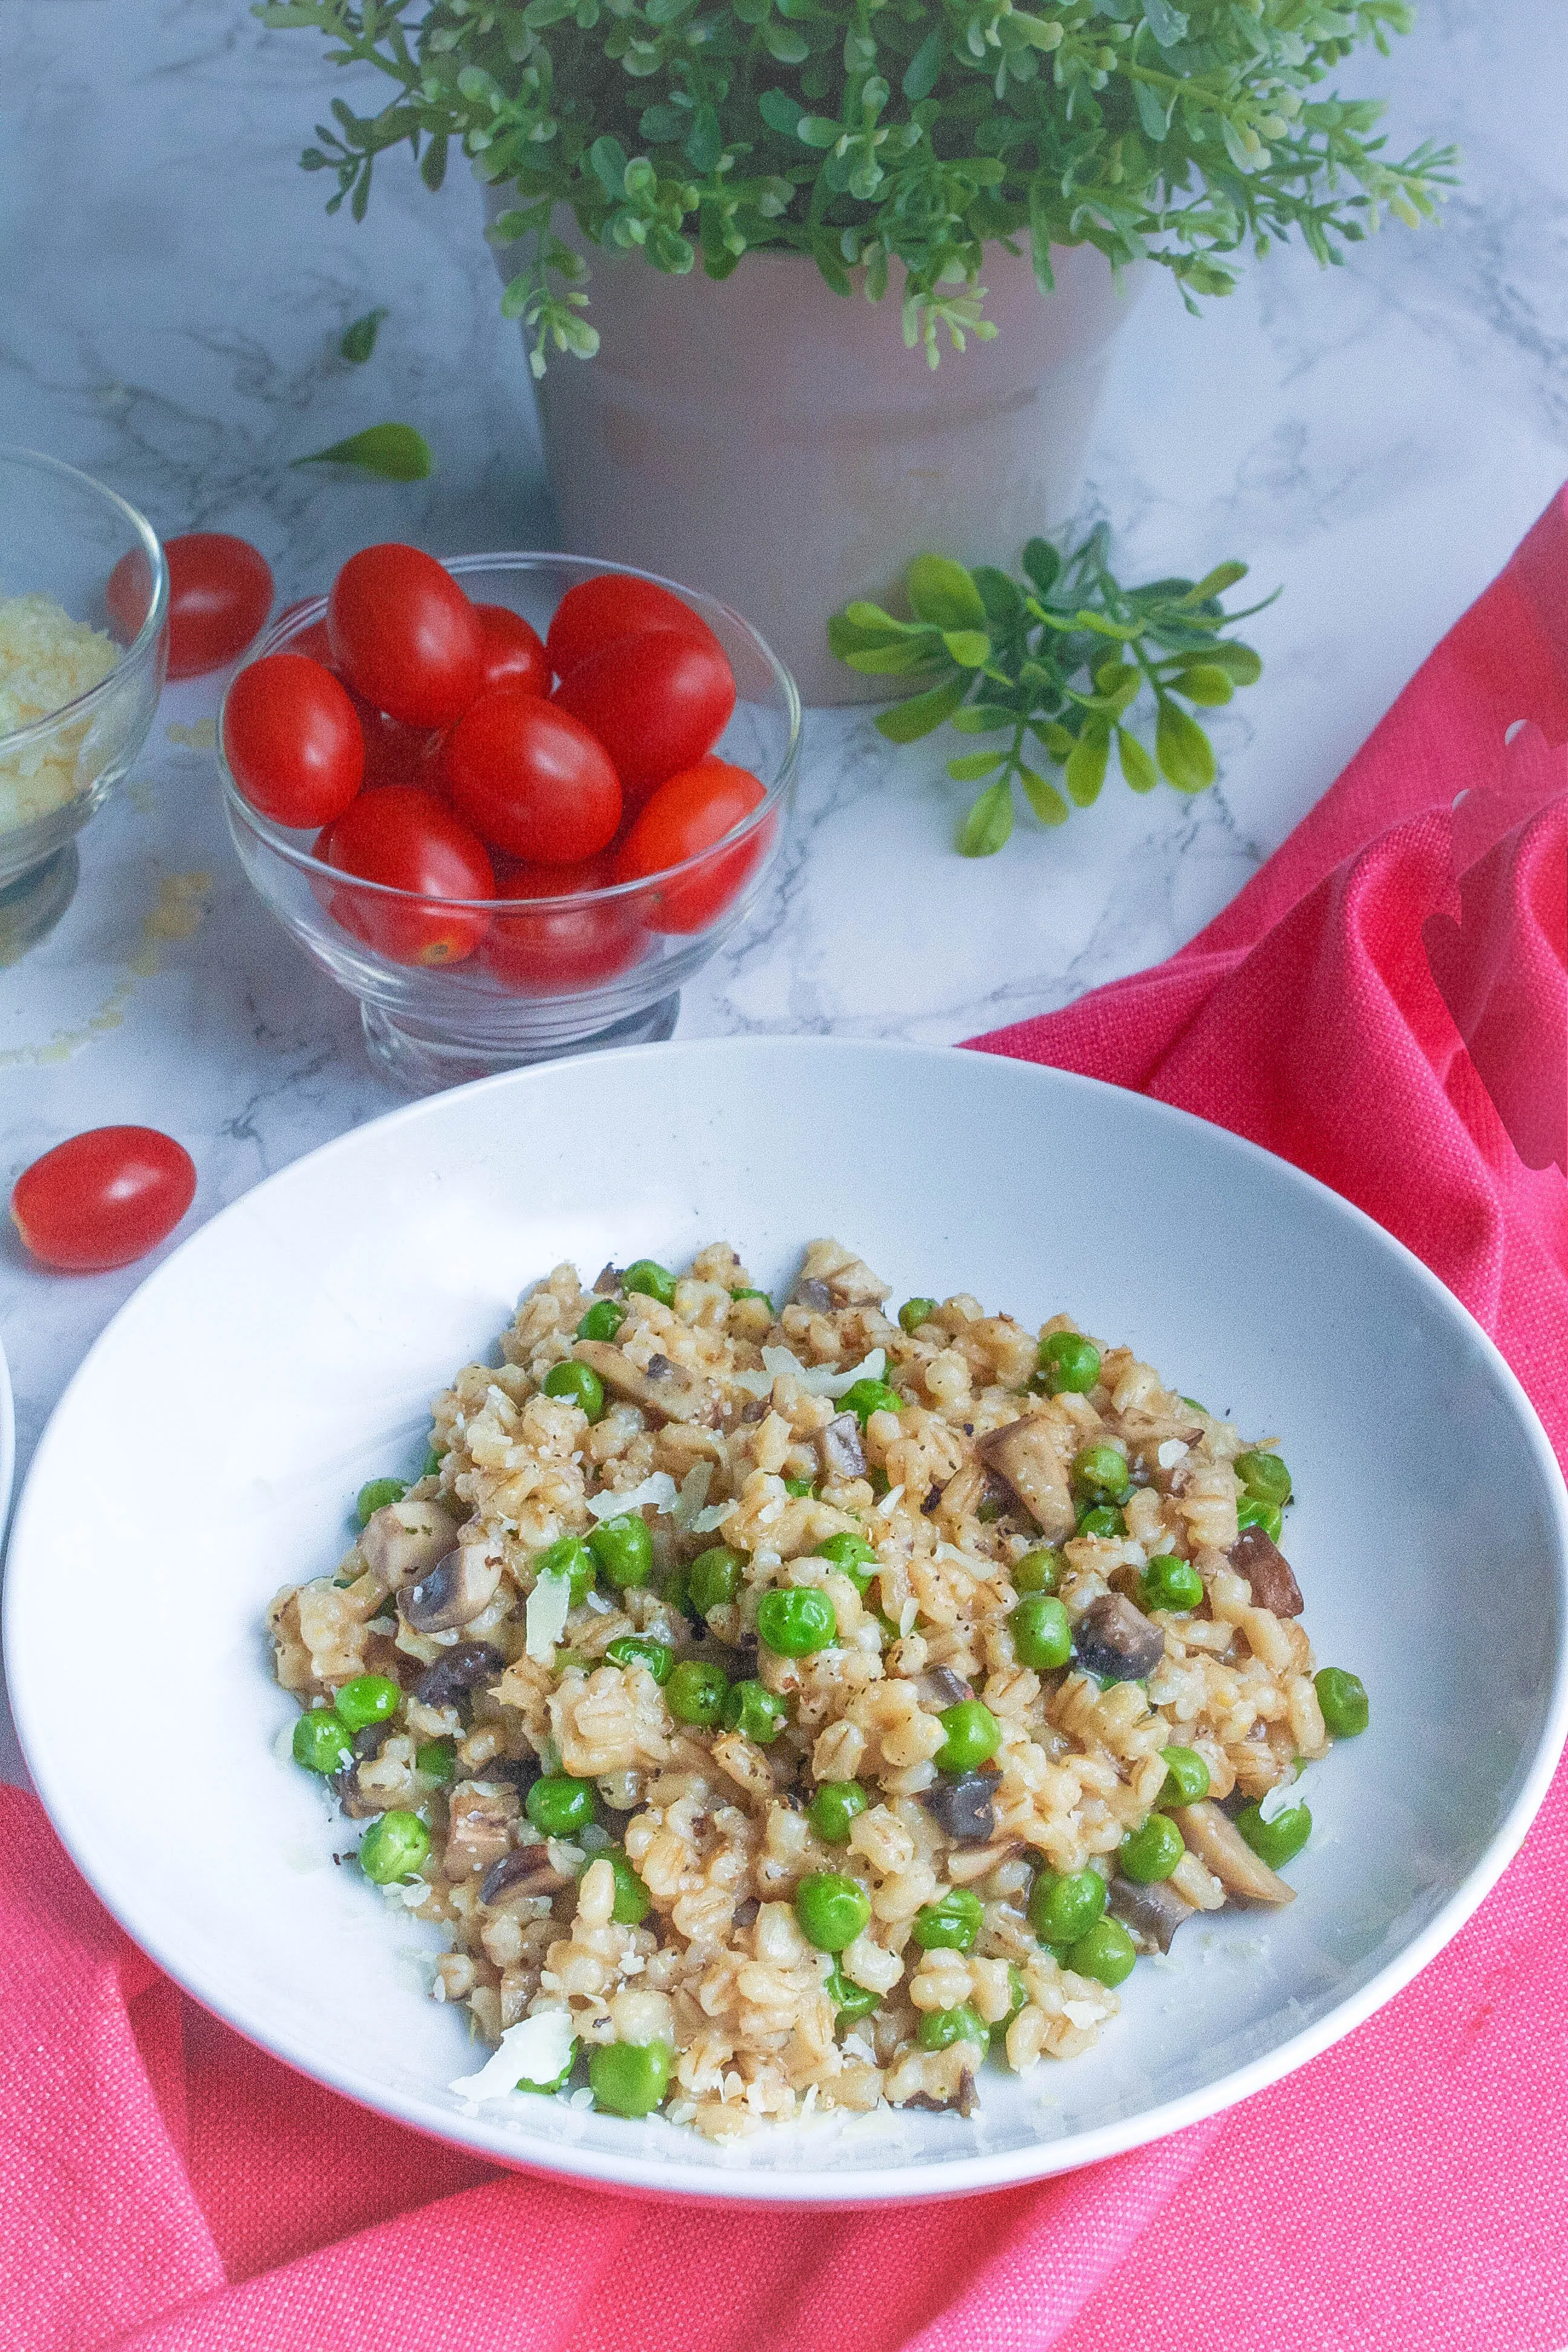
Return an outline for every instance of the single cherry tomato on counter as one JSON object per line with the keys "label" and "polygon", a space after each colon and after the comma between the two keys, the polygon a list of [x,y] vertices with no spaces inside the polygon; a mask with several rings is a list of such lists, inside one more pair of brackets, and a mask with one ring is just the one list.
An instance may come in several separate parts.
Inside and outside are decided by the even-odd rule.
{"label": "single cherry tomato on counter", "polygon": [[542,697],[549,693],[552,673],[542,639],[523,617],[508,607],[489,604],[477,604],[474,608],[480,620],[483,637],[480,692],[503,685]]}
{"label": "single cherry tomato on counter", "polygon": [[694,765],[715,744],[733,710],[736,696],[733,677],[722,649],[669,629],[653,629],[623,637],[586,656],[558,685],[552,701],[582,721],[603,745],[619,777],[626,808],[634,813],[664,780]]}
{"label": "single cherry tomato on counter", "polygon": [[[273,602],[274,585],[271,572],[261,553],[242,539],[225,533],[195,532],[165,541],[163,551],[169,572],[169,677],[176,679],[216,670],[237,657],[262,628]],[[105,593],[108,609],[118,634],[127,643],[135,637],[147,614],[151,593],[151,572],[144,554],[137,548],[121,558],[110,575]]]}
{"label": "single cherry tomato on counter", "polygon": [[[657,875],[710,849],[765,799],[764,787],[752,772],[710,756],[662,783],[638,814],[615,856],[615,878],[623,882]],[[653,930],[683,934],[702,929],[734,898],[757,866],[773,835],[771,819],[731,849],[708,860],[697,872],[649,892],[643,919]]]}
{"label": "single cherry tomato on counter", "polygon": [[[508,988],[525,994],[552,995],[590,989],[635,961],[646,937],[633,904],[620,897],[590,904],[535,907],[523,911],[498,910],[479,958],[484,968]],[[508,862],[498,869],[497,887],[499,899],[557,899],[602,888],[613,880],[605,860],[571,866],[532,866]]]}
{"label": "single cherry tomato on counter", "polygon": [[327,622],[335,664],[350,685],[374,707],[413,728],[440,728],[454,719],[479,690],[482,669],[483,630],[479,615],[461,586],[436,559],[415,548],[392,541],[364,549],[343,563],[330,592]]}
{"label": "single cherry tomato on counter", "polygon": [[50,1267],[71,1272],[100,1272],[131,1264],[156,1246],[171,1233],[190,1205],[195,1191],[195,1168],[184,1149],[161,1131],[139,1126],[114,1126],[87,1131],[59,1144],[31,1164],[17,1180],[11,1196],[11,1212],[25,1244],[33,1255]]}
{"label": "single cherry tomato on counter", "polygon": [[365,764],[365,747],[359,719],[347,690],[331,672],[303,655],[287,651],[266,656],[240,670],[229,690],[223,712],[223,747],[230,770],[246,800],[263,815],[284,826],[320,826],[340,815],[359,791]]}
{"label": "single cherry tomato on counter", "polygon": [[487,843],[529,863],[566,866],[595,856],[610,843],[620,821],[623,797],[615,769],[602,745],[576,718],[536,696],[504,687],[483,696],[465,711],[443,748],[443,773],[451,801]]}
{"label": "single cherry tomato on counter", "polygon": [[486,849],[466,823],[432,792],[412,785],[392,784],[361,794],[318,836],[314,855],[339,873],[427,898],[429,905],[326,885],[317,894],[337,921],[365,943],[396,962],[429,966],[456,962],[473,953],[489,924],[488,908],[442,902],[488,900],[494,897],[494,875]]}
{"label": "single cherry tomato on counter", "polygon": [[622,637],[651,628],[670,628],[721,652],[718,640],[706,623],[671,590],[628,574],[605,573],[582,582],[566,591],[551,619],[545,642],[548,658],[557,678],[563,679],[589,655]]}

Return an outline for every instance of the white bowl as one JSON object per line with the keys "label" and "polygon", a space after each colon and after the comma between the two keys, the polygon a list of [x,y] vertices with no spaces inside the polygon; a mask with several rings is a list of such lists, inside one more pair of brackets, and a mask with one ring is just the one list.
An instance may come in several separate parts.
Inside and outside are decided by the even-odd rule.
{"label": "white bowl", "polygon": [[[1100,2158],[1193,2122],[1287,2073],[1370,2014],[1451,1937],[1520,1844],[1562,1748],[1568,1496],[1540,1424],[1496,1349],[1435,1277],[1363,1214],[1279,1160],[1171,1108],[1078,1077],[980,1055],[798,1039],[647,1047],[513,1074],[401,1109],[294,1164],[216,1218],[156,1271],[100,1338],[58,1407],[35,1458],[11,1538],[5,1633],[16,1718],[34,1780],[72,1855],[128,1931],[194,1995],[277,2055],[374,2107],[497,2159],[608,2184],[720,2197],[847,2203],[1000,2187]],[[728,2154],[658,2119],[632,2124],[521,2095],[469,2117],[446,2086],[475,2065],[461,2015],[426,2000],[418,1958],[435,1937],[329,1856],[354,1842],[317,1784],[274,1755],[294,1706],[271,1682],[261,1613],[277,1586],[336,1564],[360,1481],[417,1457],[428,1398],[467,1356],[491,1347],[523,1286],[566,1256],[586,1270],[646,1254],[676,1264],[710,1237],[731,1238],[762,1281],[784,1280],[805,1239],[828,1232],[860,1248],[901,1296],[967,1290],[1034,1321],[1064,1306],[1254,1433],[1280,1435],[1299,1486],[1290,1544],[1319,1658],[1361,1673],[1372,1695],[1373,1727],[1310,1771],[1315,1838],[1290,1871],[1300,1899],[1286,1912],[1192,1922],[1164,1968],[1142,1964],[1123,1991],[1123,2014],[1088,2056],[1016,2078],[988,2066],[977,2116],[905,2114],[762,2131]],[[88,1708],[58,1703],[63,1604],[77,1641],[114,1664]]]}

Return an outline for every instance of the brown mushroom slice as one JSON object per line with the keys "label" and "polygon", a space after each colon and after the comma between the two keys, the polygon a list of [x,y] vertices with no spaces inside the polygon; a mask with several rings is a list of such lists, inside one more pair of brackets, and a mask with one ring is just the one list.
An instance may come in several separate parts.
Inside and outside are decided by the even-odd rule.
{"label": "brown mushroom slice", "polygon": [[576,1342],[574,1355],[595,1371],[608,1391],[667,1420],[688,1421],[700,1417],[706,1403],[704,1387],[692,1374],[659,1353],[651,1357],[646,1370],[634,1364],[622,1349],[608,1342],[584,1340]]}
{"label": "brown mushroom slice", "polygon": [[831,1307],[878,1306],[889,1296],[890,1286],[882,1281],[866,1263],[836,1240],[826,1237],[807,1243],[802,1268],[794,1294],[796,1303],[814,1306],[817,1290],[825,1287]]}
{"label": "brown mushroom slice", "polygon": [[426,1635],[467,1625],[490,1603],[500,1585],[503,1564],[500,1559],[487,1557],[482,1545],[468,1545],[451,1551],[417,1582],[400,1595],[399,1608],[409,1626]]}
{"label": "brown mushroom slice", "polygon": [[1082,1612],[1074,1629],[1074,1650],[1080,1665],[1103,1681],[1140,1681],[1152,1673],[1164,1654],[1164,1633],[1121,1592],[1111,1592],[1097,1598]]}
{"label": "brown mushroom slice", "polygon": [[1176,1929],[1195,1914],[1194,1907],[1167,1881],[1144,1885],[1119,1876],[1113,1879],[1108,1891],[1108,1910],[1131,1930],[1134,1937],[1163,1952],[1168,1952]]}
{"label": "brown mushroom slice", "polygon": [[406,1496],[374,1512],[361,1535],[358,1546],[368,1568],[393,1591],[417,1579],[445,1557],[456,1542],[457,1526],[447,1512],[432,1501]]}
{"label": "brown mushroom slice", "polygon": [[1060,1542],[1074,1534],[1076,1514],[1062,1462],[1049,1428],[1038,1418],[1026,1416],[993,1431],[977,1442],[976,1451],[988,1467],[999,1474],[1024,1505],[1048,1542]]}
{"label": "brown mushroom slice", "polygon": [[868,1466],[861,1439],[860,1423],[854,1411],[837,1413],[817,1435],[817,1452],[824,1479],[838,1481],[864,1476]]}
{"label": "brown mushroom slice", "polygon": [[511,1828],[520,1809],[516,1788],[473,1780],[457,1783],[450,1794],[445,1865],[447,1876],[452,1880],[471,1873],[487,1873],[511,1850]]}
{"label": "brown mushroom slice", "polygon": [[1226,1555],[1232,1567],[1249,1582],[1253,1604],[1284,1619],[1300,1615],[1304,1601],[1289,1563],[1263,1528],[1254,1525],[1243,1529]]}
{"label": "brown mushroom slice", "polygon": [[1186,1844],[1232,1895],[1271,1905],[1282,1905],[1295,1900],[1295,1891],[1254,1853],[1234,1824],[1213,1801],[1206,1800],[1172,1811],[1172,1815]]}
{"label": "brown mushroom slice", "polygon": [[552,1864],[546,1844],[536,1840],[515,1848],[489,1868],[481,1883],[479,1900],[486,1908],[493,1908],[511,1901],[556,1893],[572,1880]]}

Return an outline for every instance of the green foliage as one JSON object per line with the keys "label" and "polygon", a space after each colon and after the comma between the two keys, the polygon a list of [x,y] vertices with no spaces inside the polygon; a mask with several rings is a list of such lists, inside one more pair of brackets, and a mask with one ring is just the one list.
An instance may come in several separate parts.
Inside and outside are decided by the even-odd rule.
{"label": "green foliage", "polygon": [[353,364],[364,364],[373,354],[381,325],[389,314],[385,306],[378,306],[352,321],[342,333],[340,343],[340,354],[344,361]]}
{"label": "green foliage", "polygon": [[297,466],[321,463],[342,464],[390,480],[407,481],[427,478],[433,471],[433,456],[424,436],[407,424],[388,422],[364,430],[342,441],[291,461]]}
{"label": "green foliage", "polygon": [[[1014,828],[1016,783],[1043,824],[1061,824],[1073,806],[1092,805],[1104,783],[1113,746],[1126,784],[1140,793],[1153,790],[1161,775],[1184,794],[1200,793],[1215,780],[1215,759],[1205,731],[1185,705],[1221,706],[1262,671],[1258,653],[1224,633],[1264,605],[1226,614],[1222,595],[1247,574],[1244,563],[1224,562],[1198,583],[1174,577],[1124,590],[1106,566],[1107,532],[1102,525],[1066,558],[1047,540],[1032,539],[1023,550],[1021,581],[988,565],[968,570],[948,558],[921,554],[909,568],[904,585],[912,617],[904,620],[868,603],[853,603],[827,624],[833,652],[860,674],[913,677],[931,682],[877,718],[876,726],[891,742],[910,743],[948,721],[962,734],[995,738],[993,747],[952,755],[946,762],[949,776],[965,783],[991,778],[958,829],[957,846],[966,856],[990,856],[1004,846]],[[1153,756],[1127,724],[1133,709],[1152,693],[1155,722]],[[1041,758],[1062,771],[1062,790],[1038,772]]]}
{"label": "green foliage", "polygon": [[1354,49],[1410,28],[1408,0],[1037,0],[1027,9],[1003,0],[280,0],[254,9],[264,25],[325,35],[333,63],[375,67],[392,85],[384,107],[363,116],[338,99],[301,162],[336,179],[331,205],[363,217],[378,155],[406,143],[428,186],[439,186],[455,144],[488,182],[516,185],[518,202],[492,233],[500,243],[529,242],[502,306],[528,328],[537,372],[552,350],[592,354],[582,257],[551,231],[552,206],[567,206],[586,240],[642,255],[658,269],[726,277],[750,249],[782,247],[812,257],[830,287],[881,299],[894,261],[903,266],[903,336],[935,365],[942,344],[995,333],[983,314],[984,245],[1031,249],[1042,286],[1050,287],[1049,247],[1093,244],[1118,266],[1148,257],[1173,271],[1188,300],[1231,290],[1240,254],[1298,234],[1321,263],[1336,262],[1388,212],[1413,226],[1433,216],[1454,152],[1428,142],[1395,162],[1376,132],[1380,105],[1339,95],[1330,79]]}

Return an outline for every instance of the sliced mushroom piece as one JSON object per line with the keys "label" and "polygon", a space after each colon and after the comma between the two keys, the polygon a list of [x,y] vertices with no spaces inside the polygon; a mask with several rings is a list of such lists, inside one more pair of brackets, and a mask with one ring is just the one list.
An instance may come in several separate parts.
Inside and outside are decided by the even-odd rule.
{"label": "sliced mushroom piece", "polygon": [[500,1559],[487,1557],[483,1545],[469,1545],[449,1551],[421,1580],[400,1594],[399,1607],[409,1626],[425,1634],[457,1629],[471,1622],[489,1604],[499,1588],[503,1564]]}
{"label": "sliced mushroom piece", "polygon": [[1195,1914],[1194,1907],[1167,1880],[1144,1885],[1119,1876],[1111,1881],[1108,1895],[1108,1910],[1131,1930],[1135,1940],[1142,1938],[1145,1948],[1153,1948],[1168,1953],[1176,1929]]}
{"label": "sliced mushroom piece", "polygon": [[447,1838],[445,1859],[447,1876],[455,1879],[469,1873],[487,1873],[510,1852],[511,1827],[517,1817],[520,1803],[515,1789],[468,1780],[454,1786],[449,1801]]}
{"label": "sliced mushroom piece", "polygon": [[1249,1582],[1253,1604],[1282,1618],[1300,1616],[1304,1601],[1289,1563],[1263,1528],[1255,1526],[1243,1529],[1226,1555],[1232,1567]]}
{"label": "sliced mushroom piece", "polygon": [[1064,1466],[1048,1427],[1039,1418],[1026,1416],[988,1433],[977,1443],[976,1451],[988,1468],[997,1472],[1029,1512],[1047,1542],[1060,1542],[1074,1533],[1076,1516]]}
{"label": "sliced mushroom piece", "polygon": [[938,1710],[974,1696],[973,1686],[952,1668],[944,1664],[929,1670],[921,1690],[921,1704],[929,1704],[927,1685]]}
{"label": "sliced mushroom piece", "polygon": [[571,1881],[551,1863],[545,1843],[532,1841],[516,1848],[490,1867],[480,1884],[479,1903],[491,1908],[507,1900],[553,1894]]}
{"label": "sliced mushroom piece", "polygon": [[623,1270],[616,1267],[613,1262],[607,1262],[595,1277],[593,1288],[595,1296],[610,1296],[619,1290],[623,1277]]}
{"label": "sliced mushroom piece", "polygon": [[1246,1899],[1279,1906],[1295,1900],[1295,1891],[1251,1850],[1233,1823],[1214,1801],[1205,1801],[1173,1811],[1172,1815],[1187,1845],[1230,1893]]}
{"label": "sliced mushroom piece", "polygon": [[825,1479],[842,1480],[862,1477],[866,1473],[868,1465],[861,1440],[860,1423],[855,1412],[848,1411],[837,1413],[817,1435],[817,1449],[822,1474]]}
{"label": "sliced mushroom piece", "polygon": [[868,1265],[835,1239],[824,1238],[809,1242],[805,1252],[802,1272],[794,1294],[797,1304],[816,1306],[816,1291],[826,1289],[826,1303],[837,1307],[879,1305],[889,1295],[890,1286],[881,1281]]}
{"label": "sliced mushroom piece", "polygon": [[369,1569],[393,1591],[418,1579],[452,1549],[458,1529],[447,1511],[429,1500],[406,1497],[374,1511],[360,1538],[359,1549]]}
{"label": "sliced mushroom piece", "polygon": [[668,1420],[689,1421],[700,1417],[706,1403],[705,1387],[689,1372],[660,1355],[653,1356],[646,1370],[634,1364],[622,1349],[609,1342],[584,1340],[575,1343],[574,1358],[591,1367],[607,1390]]}
{"label": "sliced mushroom piece", "polygon": [[811,1278],[804,1278],[796,1284],[792,1302],[813,1312],[827,1312],[832,1307],[832,1297],[826,1283]]}
{"label": "sliced mushroom piece", "polygon": [[1102,1680],[1142,1680],[1159,1664],[1164,1651],[1164,1633],[1121,1593],[1108,1593],[1091,1602],[1079,1618],[1074,1632],[1074,1648],[1080,1665]]}
{"label": "sliced mushroom piece", "polygon": [[431,1708],[443,1708],[481,1684],[500,1679],[506,1663],[500,1652],[489,1643],[473,1641],[455,1644],[424,1670],[415,1687],[415,1697]]}
{"label": "sliced mushroom piece", "polygon": [[994,1797],[997,1776],[976,1771],[942,1777],[922,1795],[922,1801],[946,1833],[962,1845],[984,1845],[991,1840],[994,1831]]}

